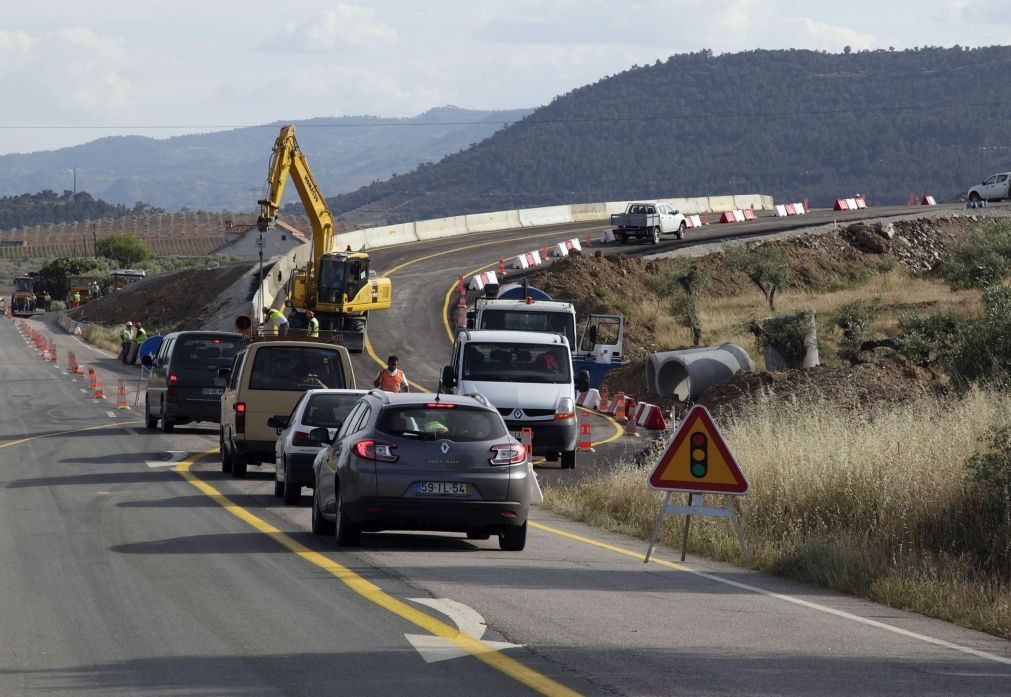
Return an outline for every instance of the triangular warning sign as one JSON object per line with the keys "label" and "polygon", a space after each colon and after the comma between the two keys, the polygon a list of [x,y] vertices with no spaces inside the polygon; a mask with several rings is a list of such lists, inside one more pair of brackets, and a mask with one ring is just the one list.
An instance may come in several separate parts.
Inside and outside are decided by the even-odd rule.
{"label": "triangular warning sign", "polygon": [[673,491],[706,492],[729,494],[744,494],[750,485],[705,406],[695,405],[689,412],[649,476],[649,483],[652,488]]}

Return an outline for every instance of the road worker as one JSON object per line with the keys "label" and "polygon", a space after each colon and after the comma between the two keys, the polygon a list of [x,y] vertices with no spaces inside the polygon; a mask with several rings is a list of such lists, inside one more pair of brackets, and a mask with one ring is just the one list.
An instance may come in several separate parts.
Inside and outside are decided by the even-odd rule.
{"label": "road worker", "polygon": [[264,306],[262,309],[264,318],[261,326],[266,327],[269,331],[267,332],[283,336],[287,334],[289,324],[287,319],[281,311]]}
{"label": "road worker", "polygon": [[81,295],[79,291],[75,291],[72,297],[73,307],[76,308],[80,306],[81,300]]}
{"label": "road worker", "polygon": [[138,358],[140,348],[147,338],[147,332],[143,327],[141,321],[134,322],[134,330],[128,363],[131,365],[135,364]]}
{"label": "road worker", "polygon": [[309,310],[306,312],[307,322],[307,337],[319,338],[319,321],[315,316],[313,310]]}
{"label": "road worker", "polygon": [[409,386],[404,371],[398,368],[398,357],[391,354],[388,358],[387,367],[381,370],[373,382],[374,387],[389,392],[409,392]]}
{"label": "road worker", "polygon": [[121,339],[121,348],[120,359],[123,364],[127,364],[131,345],[133,341],[133,321],[127,321],[120,335]]}

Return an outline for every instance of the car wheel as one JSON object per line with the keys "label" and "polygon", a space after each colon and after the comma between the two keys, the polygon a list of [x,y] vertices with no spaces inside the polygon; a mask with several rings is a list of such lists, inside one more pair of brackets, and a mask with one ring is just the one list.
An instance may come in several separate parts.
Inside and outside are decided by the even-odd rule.
{"label": "car wheel", "polygon": [[650,239],[651,244],[655,245],[659,244],[661,236],[661,231],[659,227],[657,227],[652,230],[651,234]]}
{"label": "car wheel", "polygon": [[311,530],[314,535],[320,536],[334,534],[334,523],[324,518],[320,510],[318,495],[314,489],[311,517]]}
{"label": "car wheel", "polygon": [[576,451],[561,451],[560,464],[562,469],[574,469],[576,464]]}
{"label": "car wheel", "polygon": [[684,239],[685,235],[686,227],[686,222],[682,221],[678,229],[677,237],[679,240]]}
{"label": "car wheel", "polygon": [[361,535],[361,528],[348,518],[346,510],[343,505],[342,496],[339,485],[336,494],[336,517],[334,534],[337,545],[343,547],[354,547],[360,545]]}
{"label": "car wheel", "polygon": [[219,431],[219,447],[221,458],[221,469],[223,473],[230,473],[232,469],[233,463],[231,455],[225,444],[223,436],[223,431]]}
{"label": "car wheel", "polygon": [[283,462],[285,475],[282,490],[284,503],[287,505],[296,505],[300,502],[302,486],[294,483],[288,475],[287,471],[286,460]]}
{"label": "car wheel", "polygon": [[150,412],[149,405],[147,398],[145,398],[145,424],[148,429],[156,429],[158,424],[158,419],[151,416]]}
{"label": "car wheel", "polygon": [[165,408],[163,403],[161,406],[162,419],[161,417],[161,432],[166,434],[173,432],[174,428],[174,424],[165,414]]}
{"label": "car wheel", "polygon": [[527,528],[527,524],[525,521],[522,526],[507,528],[499,534],[499,538],[500,548],[504,551],[522,551],[525,546]]}
{"label": "car wheel", "polygon": [[469,531],[466,533],[467,539],[474,540],[486,540],[490,538],[490,534],[486,531]]}
{"label": "car wheel", "polygon": [[625,233],[620,233],[619,236],[619,240],[621,244],[626,244],[628,241],[628,235]]}
{"label": "car wheel", "polygon": [[280,467],[275,467],[274,484],[274,489],[273,493],[275,497],[281,497],[284,493],[284,481],[280,480],[278,476],[280,472]]}
{"label": "car wheel", "polygon": [[245,457],[237,454],[232,454],[232,466],[231,471],[234,478],[245,478],[247,473],[248,461]]}
{"label": "car wheel", "polygon": [[979,202],[981,199],[980,195],[976,192],[971,192],[969,195],[969,201],[975,202]]}

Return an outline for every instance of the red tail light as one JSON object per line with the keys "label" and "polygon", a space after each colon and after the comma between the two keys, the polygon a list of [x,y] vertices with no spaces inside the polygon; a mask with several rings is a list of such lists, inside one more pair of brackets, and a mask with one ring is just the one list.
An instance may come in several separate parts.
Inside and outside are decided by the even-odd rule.
{"label": "red tail light", "polygon": [[493,457],[489,460],[489,464],[499,466],[521,464],[526,458],[526,454],[525,450],[521,445],[507,444],[501,444],[499,445],[492,445],[491,450]]}
{"label": "red tail light", "polygon": [[236,433],[244,434],[245,430],[245,422],[246,404],[239,402],[234,405],[236,413],[236,420],[235,425]]}
{"label": "red tail light", "polygon": [[174,374],[170,374],[168,378],[168,383],[171,385],[175,385],[178,381],[178,376]]}
{"label": "red tail light", "polygon": [[456,405],[447,403],[443,403],[439,402],[440,403],[427,403],[425,408],[442,409],[450,409],[455,408]]}
{"label": "red tail light", "polygon": [[394,444],[383,442],[378,442],[371,439],[366,439],[356,443],[355,448],[356,454],[363,459],[373,459],[378,461],[391,462],[395,462],[400,458],[392,452],[396,447]]}
{"label": "red tail light", "polygon": [[301,442],[306,443],[311,441],[309,434],[306,432],[299,431],[295,431],[293,435],[293,441],[297,443],[297,442]]}
{"label": "red tail light", "polygon": [[243,402],[239,402],[234,405],[235,411],[240,414],[244,414],[246,411],[246,406]]}

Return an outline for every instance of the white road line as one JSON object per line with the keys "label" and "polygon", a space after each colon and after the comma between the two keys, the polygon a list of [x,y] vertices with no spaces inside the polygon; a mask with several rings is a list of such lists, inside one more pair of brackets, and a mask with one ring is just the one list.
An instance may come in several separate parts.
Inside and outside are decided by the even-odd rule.
{"label": "white road line", "polygon": [[107,411],[106,413],[108,417],[113,418],[114,418],[117,416],[116,412],[112,411]]}
{"label": "white road line", "polygon": [[168,460],[150,461],[146,461],[145,463],[149,468],[170,467],[186,458],[189,452],[183,451],[167,451],[169,458]]}
{"label": "white road line", "polygon": [[80,388],[80,392],[82,393],[86,393],[90,390],[84,388]]}
{"label": "white road line", "polygon": [[[482,639],[486,629],[486,621],[475,609],[448,598],[410,598],[411,601],[435,609],[450,618],[461,632],[478,641],[482,641],[488,648],[487,652],[511,648],[519,648],[523,645],[506,642],[486,641]],[[433,663],[472,655],[472,652],[465,651],[453,643],[441,637],[429,635],[405,634],[405,637],[418,652],[426,663]]]}

